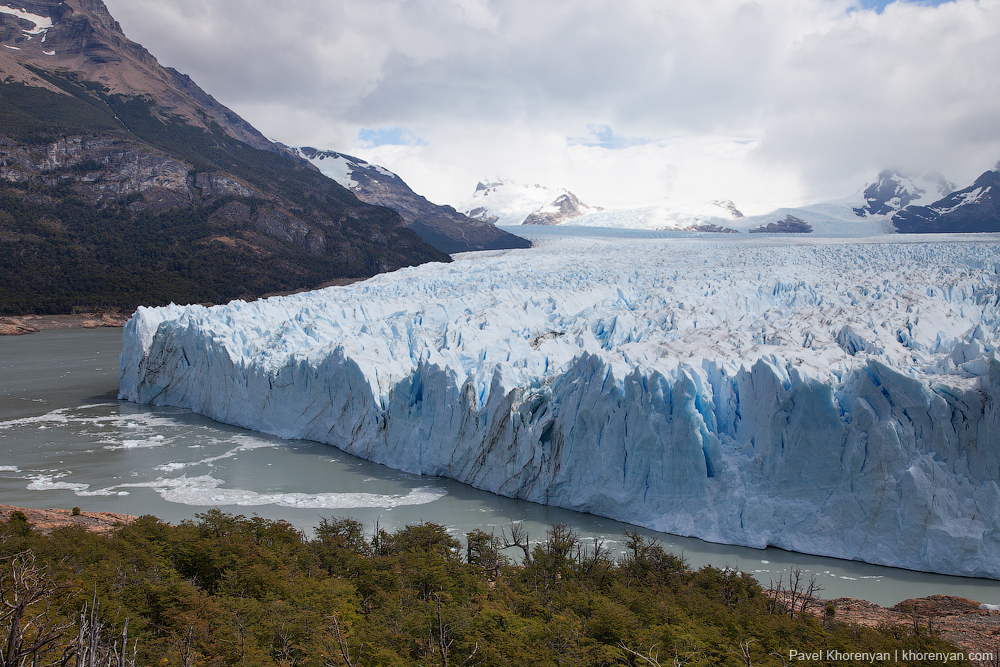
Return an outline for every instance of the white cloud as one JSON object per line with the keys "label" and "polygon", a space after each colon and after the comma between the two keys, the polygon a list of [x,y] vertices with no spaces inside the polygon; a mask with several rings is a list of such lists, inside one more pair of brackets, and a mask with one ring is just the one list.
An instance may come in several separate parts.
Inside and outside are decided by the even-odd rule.
{"label": "white cloud", "polygon": [[[595,206],[726,196],[749,210],[844,194],[883,166],[940,170],[955,181],[968,181],[1000,158],[1000,0],[957,0],[934,7],[894,2],[880,14],[845,0],[576,0],[240,0],[106,0],[127,33],[168,64],[184,72],[271,137],[288,143],[340,150],[389,167],[434,201],[449,203],[468,197],[479,178],[494,174],[571,189]],[[359,139],[359,131],[382,128],[408,138],[404,144],[374,146]],[[646,140],[621,142],[614,148],[582,145],[602,126],[618,137]]]}

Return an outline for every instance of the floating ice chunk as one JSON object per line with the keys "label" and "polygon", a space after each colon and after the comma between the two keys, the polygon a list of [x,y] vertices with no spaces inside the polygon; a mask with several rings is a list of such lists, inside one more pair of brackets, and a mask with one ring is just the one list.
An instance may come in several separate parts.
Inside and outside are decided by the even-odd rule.
{"label": "floating ice chunk", "polygon": [[247,490],[220,488],[225,482],[207,475],[188,477],[183,475],[177,478],[163,479],[143,483],[125,484],[112,488],[151,488],[166,501],[198,506],[231,505],[239,506],[284,505],[304,508],[339,509],[372,507],[390,508],[407,505],[427,504],[447,495],[447,490],[435,487],[421,487],[413,489],[404,495],[395,495],[360,493],[297,493],[263,494]]}

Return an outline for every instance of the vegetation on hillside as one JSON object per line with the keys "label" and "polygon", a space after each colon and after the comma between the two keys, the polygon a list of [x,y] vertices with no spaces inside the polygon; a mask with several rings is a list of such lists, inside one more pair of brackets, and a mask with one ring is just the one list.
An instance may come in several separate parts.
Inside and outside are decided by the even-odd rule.
{"label": "vegetation on hillside", "polygon": [[[357,520],[325,519],[310,539],[286,522],[243,517],[212,510],[176,527],[146,516],[106,537],[66,527],[41,536],[17,513],[0,530],[0,637],[3,665],[217,665],[221,666],[528,665],[785,665],[791,649],[808,652],[956,651],[922,627],[870,629],[817,619],[770,597],[749,574],[709,567],[692,572],[684,561],[638,533],[626,533],[624,555],[614,560],[602,544],[588,544],[563,525],[552,526],[543,542],[532,546],[518,528],[500,537],[477,530],[467,534],[464,546],[441,526],[428,522],[391,533],[377,528],[370,540]],[[505,544],[521,546],[524,563],[514,566],[502,553]]]}
{"label": "vegetation on hillside", "polygon": [[[67,136],[108,140],[111,157],[133,151],[179,161],[190,168],[190,178],[215,174],[252,186],[261,196],[207,195],[195,188],[193,198],[166,192],[167,204],[145,207],[141,192],[93,199],[103,174],[119,168],[112,161],[104,164],[91,160],[42,172],[35,178],[0,179],[0,314],[54,313],[108,309],[130,311],[139,305],[220,302],[315,286],[336,279],[367,277],[383,271],[429,261],[448,261],[448,256],[428,246],[389,209],[361,203],[348,191],[316,171],[282,154],[255,149],[229,136],[211,119],[204,119],[208,129],[199,128],[179,118],[159,118],[150,99],[110,95],[98,85],[77,79],[72,73],[34,72],[70,95],[15,83],[0,83],[0,154],[6,167],[20,146],[39,150]],[[293,225],[308,225],[310,243],[291,241],[291,236],[254,221],[260,208],[296,219]],[[224,205],[236,202],[245,215],[215,215]]]}

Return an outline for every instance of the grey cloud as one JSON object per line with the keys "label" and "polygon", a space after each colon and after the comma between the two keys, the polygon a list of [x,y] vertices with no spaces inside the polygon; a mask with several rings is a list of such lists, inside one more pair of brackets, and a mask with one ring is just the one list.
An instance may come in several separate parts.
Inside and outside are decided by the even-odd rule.
{"label": "grey cloud", "polygon": [[1000,156],[1000,84],[994,73],[1000,61],[1000,6],[992,0],[958,0],[936,8],[892,4],[881,14],[852,10],[849,0],[674,0],[270,0],[106,0],[128,35],[145,45],[166,64],[178,67],[235,110],[256,109],[271,136],[303,135],[302,117],[321,119],[315,133],[341,137],[351,127],[405,126],[445,141],[482,130],[501,134],[506,126],[577,138],[593,125],[609,125],[618,136],[743,135],[761,139],[756,159],[799,170],[813,191],[887,165],[935,166],[950,176],[965,165]]}

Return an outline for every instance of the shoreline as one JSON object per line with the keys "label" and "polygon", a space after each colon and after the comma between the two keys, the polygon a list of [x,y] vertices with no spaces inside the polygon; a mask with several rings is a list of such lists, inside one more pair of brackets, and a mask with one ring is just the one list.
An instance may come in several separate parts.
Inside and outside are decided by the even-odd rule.
{"label": "shoreline", "polygon": [[29,523],[37,530],[43,534],[47,534],[55,529],[64,527],[79,526],[87,531],[102,534],[110,534],[119,524],[126,525],[136,520],[138,517],[126,514],[110,512],[96,512],[82,511],[74,515],[72,510],[52,508],[45,509],[31,508],[4,504],[0,504],[0,521],[7,522],[11,514],[16,511],[23,512]]}
{"label": "shoreline", "polygon": [[[908,632],[932,632],[962,648],[968,653],[991,653],[995,656],[1000,655],[1000,611],[981,609],[979,601],[952,595],[931,595],[924,597],[904,600],[890,607],[884,607],[862,599],[845,597],[826,600],[818,597],[796,596],[796,607],[804,606],[804,611],[827,625],[845,623],[868,627],[890,626],[906,628]],[[787,605],[791,602],[788,591],[767,591]],[[831,617],[827,611],[831,604],[834,612]],[[978,664],[995,664],[987,661]]]}
{"label": "shoreline", "polygon": [[106,313],[88,313],[53,315],[41,315],[11,316],[0,317],[0,335],[25,335],[47,330],[79,329],[92,329],[108,327],[122,328],[131,316],[116,312]]}
{"label": "shoreline", "polygon": [[[7,316],[0,316],[0,335],[25,335],[47,330],[82,329],[93,329],[107,327],[123,328],[132,316],[132,312],[110,311],[106,312],[83,312],[71,314]],[[323,283],[313,288],[301,288],[290,291],[267,293],[253,300],[265,299],[277,296],[286,296],[333,287],[340,287],[367,280],[363,278],[338,278]],[[216,304],[206,303],[201,305],[210,307]]]}

